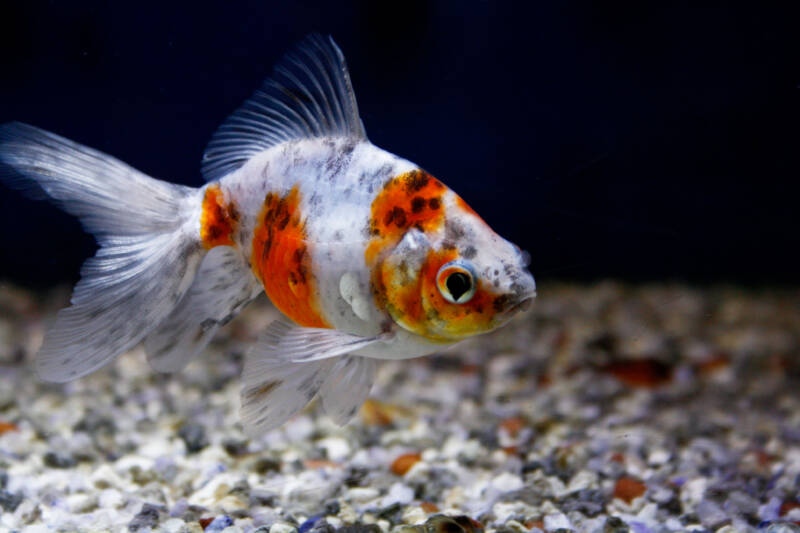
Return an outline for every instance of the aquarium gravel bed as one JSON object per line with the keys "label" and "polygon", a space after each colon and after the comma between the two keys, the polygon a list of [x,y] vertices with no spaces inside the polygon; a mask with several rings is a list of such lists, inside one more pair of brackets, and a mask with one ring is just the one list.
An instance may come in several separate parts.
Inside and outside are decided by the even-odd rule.
{"label": "aquarium gravel bed", "polygon": [[277,313],[262,301],[225,328],[207,352],[179,375],[160,375],[150,372],[141,349],[122,356],[114,366],[71,384],[56,385],[37,382],[30,364],[46,323],[66,298],[65,291],[37,295],[7,286],[0,287],[0,531],[62,531],[342,533],[426,533],[521,532],[800,531],[800,296],[799,290],[690,289],[677,286],[632,287],[606,283],[592,286],[543,286],[533,310],[498,332],[468,341],[440,355],[383,364],[370,399],[349,426],[338,428],[313,405],[282,427],[254,440],[246,437],[239,423],[239,377],[245,347]]}

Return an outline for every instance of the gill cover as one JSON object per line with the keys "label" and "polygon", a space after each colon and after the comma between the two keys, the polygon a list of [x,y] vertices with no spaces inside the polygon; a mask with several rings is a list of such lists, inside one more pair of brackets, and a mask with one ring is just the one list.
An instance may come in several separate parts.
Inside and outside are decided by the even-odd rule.
{"label": "gill cover", "polygon": [[[476,334],[487,332],[497,326],[493,303],[495,296],[485,288],[471,262],[460,256],[457,249],[432,242],[428,235],[412,227],[380,264],[378,286],[386,309],[396,323],[405,329],[434,342],[451,343]],[[449,279],[453,274],[469,278],[469,286],[460,285],[465,279]]]}

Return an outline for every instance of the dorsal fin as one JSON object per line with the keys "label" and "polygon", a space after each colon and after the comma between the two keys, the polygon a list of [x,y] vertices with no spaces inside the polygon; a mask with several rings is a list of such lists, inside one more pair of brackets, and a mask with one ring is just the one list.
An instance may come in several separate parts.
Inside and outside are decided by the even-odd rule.
{"label": "dorsal fin", "polygon": [[367,139],[359,114],[344,56],[331,37],[311,34],[298,43],[275,67],[272,74],[253,95],[219,127],[205,150],[202,163],[202,173],[207,181],[218,179],[241,166],[254,155],[273,146],[292,139],[332,136]]}

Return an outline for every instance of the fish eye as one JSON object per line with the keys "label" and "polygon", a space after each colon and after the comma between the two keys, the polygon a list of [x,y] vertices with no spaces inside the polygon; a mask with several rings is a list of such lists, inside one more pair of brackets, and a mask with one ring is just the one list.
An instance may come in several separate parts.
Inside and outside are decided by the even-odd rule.
{"label": "fish eye", "polygon": [[474,296],[476,288],[476,278],[471,267],[466,263],[462,261],[456,260],[443,265],[439,270],[437,277],[437,284],[439,291],[444,298],[451,303],[462,304],[467,302]]}

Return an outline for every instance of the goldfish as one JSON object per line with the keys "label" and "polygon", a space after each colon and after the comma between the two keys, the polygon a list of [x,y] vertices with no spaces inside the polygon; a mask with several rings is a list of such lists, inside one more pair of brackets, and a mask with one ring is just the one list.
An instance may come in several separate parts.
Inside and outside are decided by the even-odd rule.
{"label": "goldfish", "polygon": [[0,175],[5,183],[37,198],[47,198],[78,218],[99,244],[96,255],[85,262],[68,307],[60,311],[45,335],[34,365],[41,380],[63,383],[90,374],[141,343],[154,371],[178,372],[204,349],[217,332],[263,292],[283,315],[264,329],[247,352],[242,370],[241,415],[245,430],[254,436],[280,426],[318,395],[324,412],[340,425],[348,422],[369,394],[379,360],[412,358],[439,351],[471,336],[492,331],[529,306],[537,290],[526,253],[497,234],[460,196],[419,166],[369,143],[360,117],[345,58],[332,38],[314,34],[305,38],[280,61],[264,84],[218,128],[204,152],[201,171],[207,183],[197,189],[155,179],[112,157],[22,122],[0,125]]}

